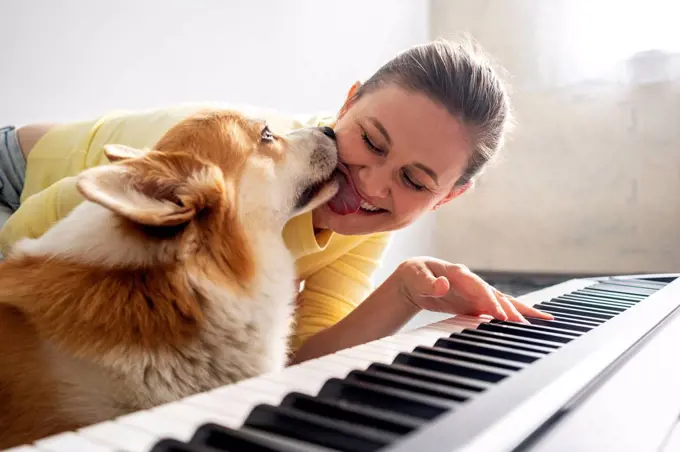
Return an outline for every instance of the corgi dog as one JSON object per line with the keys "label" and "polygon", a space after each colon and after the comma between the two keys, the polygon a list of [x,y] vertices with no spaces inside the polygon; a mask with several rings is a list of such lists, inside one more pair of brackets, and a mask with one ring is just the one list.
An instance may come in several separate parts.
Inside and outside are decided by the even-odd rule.
{"label": "corgi dog", "polygon": [[296,274],[294,261],[281,236],[286,221],[326,202],[338,191],[337,148],[333,131],[328,127],[299,129],[282,135],[274,134],[263,122],[232,111],[217,110],[198,113],[173,126],[151,149],[137,149],[121,145],[106,145],[105,151],[110,163],[85,170],[77,178],[77,187],[85,200],[41,237],[17,242],[0,266],[0,448],[6,448],[169,402],[200,392],[284,368],[287,357],[287,342],[293,318],[293,297]]}

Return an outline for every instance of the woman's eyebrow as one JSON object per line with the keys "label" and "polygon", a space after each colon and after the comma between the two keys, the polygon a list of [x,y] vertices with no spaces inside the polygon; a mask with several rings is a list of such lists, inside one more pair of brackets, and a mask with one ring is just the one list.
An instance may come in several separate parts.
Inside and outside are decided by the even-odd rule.
{"label": "woman's eyebrow", "polygon": [[438,177],[436,173],[430,168],[427,166],[423,164],[419,163],[415,162],[417,163],[413,163],[413,166],[418,168],[430,176],[435,183],[438,184]]}
{"label": "woman's eyebrow", "polygon": [[368,119],[384,137],[388,145],[392,145],[392,140],[389,134],[383,125],[379,120],[374,117],[369,117]]}

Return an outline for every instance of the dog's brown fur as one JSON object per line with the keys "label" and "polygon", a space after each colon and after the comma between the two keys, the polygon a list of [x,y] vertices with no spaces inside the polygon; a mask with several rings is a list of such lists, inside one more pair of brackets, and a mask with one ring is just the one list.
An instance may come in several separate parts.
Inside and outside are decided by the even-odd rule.
{"label": "dog's brown fur", "polygon": [[[148,407],[260,373],[268,366],[238,354],[261,353],[266,360],[269,344],[256,342],[271,326],[259,324],[256,316],[223,313],[236,301],[253,304],[253,315],[265,308],[257,306],[272,297],[261,286],[262,263],[253,238],[239,213],[239,183],[247,164],[279,164],[285,157],[286,140],[280,136],[264,143],[260,141],[262,124],[230,112],[200,114],[173,127],[148,153],[120,146],[106,149],[112,164],[84,172],[78,186],[87,200],[114,212],[112,229],[137,256],[119,262],[97,261],[96,253],[43,251],[38,245],[18,245],[0,265],[0,448],[9,447]],[[293,263],[283,260],[286,275]],[[214,300],[215,294],[226,297],[224,303]]]}

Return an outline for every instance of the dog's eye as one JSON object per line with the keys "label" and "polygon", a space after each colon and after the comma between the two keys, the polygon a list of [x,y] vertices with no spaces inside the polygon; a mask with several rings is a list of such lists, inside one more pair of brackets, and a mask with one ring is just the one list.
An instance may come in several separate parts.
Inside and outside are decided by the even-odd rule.
{"label": "dog's eye", "polygon": [[264,141],[272,141],[274,138],[274,136],[270,130],[268,126],[265,126],[261,133],[261,139]]}

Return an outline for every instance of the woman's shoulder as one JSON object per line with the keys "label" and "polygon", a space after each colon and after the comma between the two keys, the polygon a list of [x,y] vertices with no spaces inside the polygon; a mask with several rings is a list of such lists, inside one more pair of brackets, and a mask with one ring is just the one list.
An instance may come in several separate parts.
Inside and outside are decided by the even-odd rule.
{"label": "woman's shoulder", "polygon": [[202,103],[185,103],[137,111],[116,111],[108,114],[102,118],[102,122],[107,122],[118,128],[126,126],[148,130],[165,129],[185,118],[192,115],[208,111],[221,111],[228,110],[237,111],[249,117],[267,122],[271,129],[280,133],[309,126],[332,126],[336,120],[330,113],[320,112],[309,114],[298,114],[270,107],[254,104],[215,102],[204,102]]}

